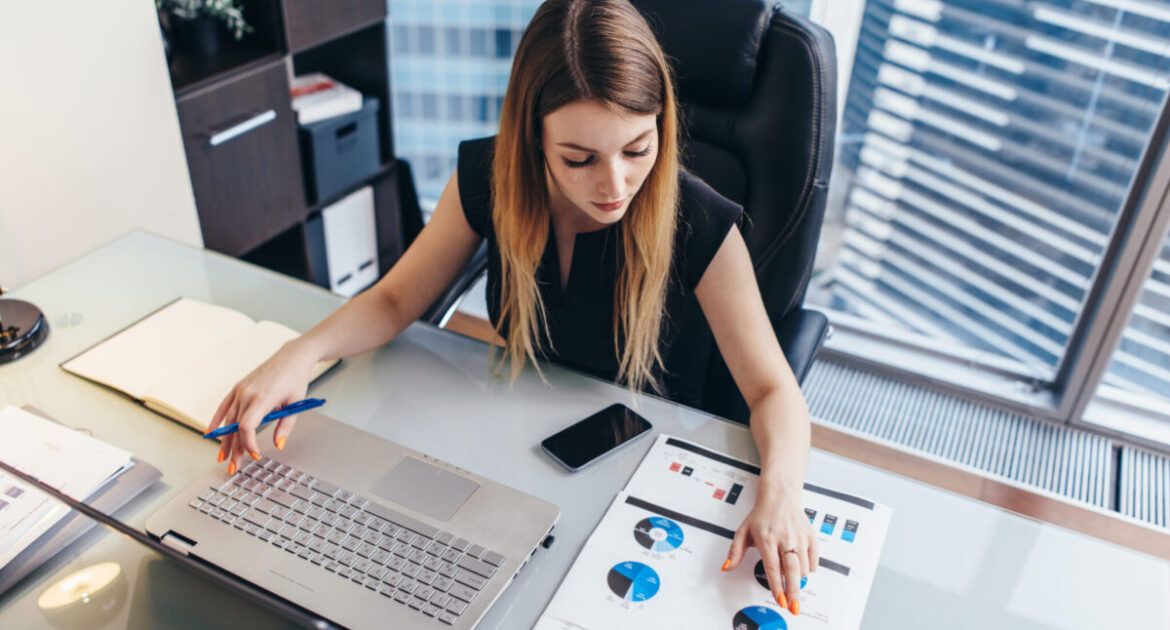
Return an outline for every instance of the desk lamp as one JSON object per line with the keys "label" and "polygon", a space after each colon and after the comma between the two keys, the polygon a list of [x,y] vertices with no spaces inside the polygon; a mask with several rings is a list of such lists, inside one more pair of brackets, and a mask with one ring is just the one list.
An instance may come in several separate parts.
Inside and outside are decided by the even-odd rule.
{"label": "desk lamp", "polygon": [[[49,334],[49,325],[43,314],[36,306],[21,300],[0,298],[0,364],[11,362],[31,352],[41,345]],[[0,289],[0,295],[4,291]]]}

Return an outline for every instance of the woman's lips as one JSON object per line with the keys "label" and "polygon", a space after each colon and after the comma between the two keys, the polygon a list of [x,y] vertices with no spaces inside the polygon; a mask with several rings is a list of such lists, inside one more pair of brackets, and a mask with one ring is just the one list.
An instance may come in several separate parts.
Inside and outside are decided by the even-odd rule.
{"label": "woman's lips", "polygon": [[618,210],[624,204],[625,198],[617,201],[609,203],[604,204],[595,202],[591,202],[594,206],[601,210],[605,212],[612,212]]}

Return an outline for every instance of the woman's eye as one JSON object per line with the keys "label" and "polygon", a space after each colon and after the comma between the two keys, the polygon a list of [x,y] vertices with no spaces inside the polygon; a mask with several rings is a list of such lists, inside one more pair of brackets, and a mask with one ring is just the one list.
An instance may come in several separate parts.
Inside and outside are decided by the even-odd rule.
{"label": "woman's eye", "polygon": [[564,161],[567,166],[571,168],[579,168],[587,166],[593,162],[595,157],[590,156],[585,159],[580,161],[574,161],[564,157]]}
{"label": "woman's eye", "polygon": [[644,157],[650,154],[651,148],[648,144],[647,147],[639,151],[628,151],[624,153],[629,157],[633,157],[635,158],[640,157]]}

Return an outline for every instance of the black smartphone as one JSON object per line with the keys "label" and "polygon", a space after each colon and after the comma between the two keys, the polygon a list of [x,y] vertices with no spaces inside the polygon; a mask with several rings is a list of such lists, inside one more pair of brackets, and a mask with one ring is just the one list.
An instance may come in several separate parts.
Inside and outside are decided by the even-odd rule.
{"label": "black smartphone", "polygon": [[616,403],[572,425],[545,439],[541,443],[543,450],[570,470],[577,471],[651,430],[652,426],[650,422],[623,404]]}

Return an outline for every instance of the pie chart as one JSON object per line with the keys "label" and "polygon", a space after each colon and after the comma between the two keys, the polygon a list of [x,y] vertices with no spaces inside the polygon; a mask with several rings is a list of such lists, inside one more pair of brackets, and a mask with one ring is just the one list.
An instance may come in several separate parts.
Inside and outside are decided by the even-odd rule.
{"label": "pie chart", "polygon": [[637,562],[630,561],[617,564],[608,573],[607,582],[610,589],[614,594],[628,601],[636,603],[647,601],[655,596],[660,587],[659,576],[650,566]]}
{"label": "pie chart", "polygon": [[761,606],[754,606],[745,608],[737,612],[733,619],[733,630],[787,630],[787,624],[777,611]]}
{"label": "pie chart", "polygon": [[635,540],[642,546],[652,551],[659,552],[669,552],[677,549],[681,546],[684,537],[683,532],[677,523],[664,517],[652,516],[638,522],[634,529]]}

